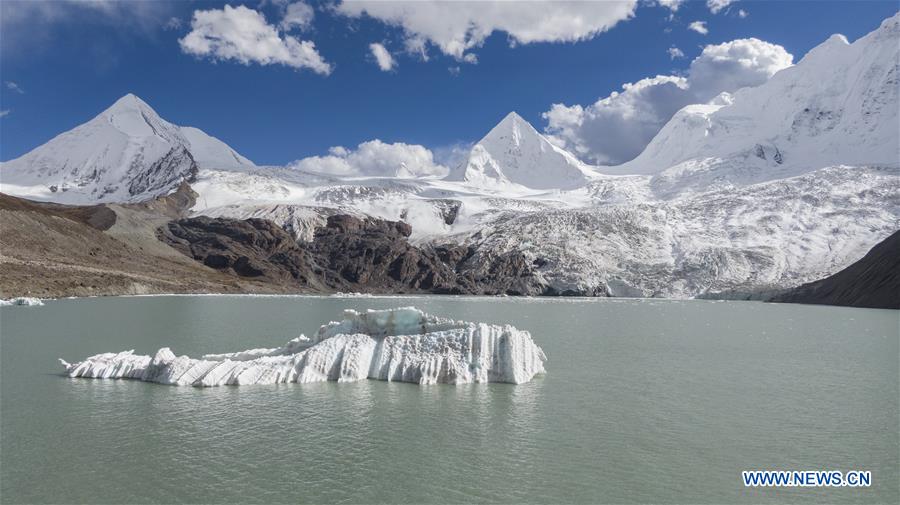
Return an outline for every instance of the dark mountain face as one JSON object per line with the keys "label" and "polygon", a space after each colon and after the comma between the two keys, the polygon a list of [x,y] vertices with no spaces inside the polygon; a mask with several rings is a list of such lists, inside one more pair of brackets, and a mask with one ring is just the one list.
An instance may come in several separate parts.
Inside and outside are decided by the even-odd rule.
{"label": "dark mountain face", "polygon": [[159,238],[179,251],[212,268],[241,276],[295,286],[299,289],[325,291],[351,291],[375,293],[398,293],[409,292],[455,294],[492,294],[531,295],[546,294],[546,286],[523,255],[511,253],[488,257],[476,254],[472,247],[457,244],[417,247],[407,242],[412,230],[408,224],[370,218],[362,219],[346,215],[336,215],[328,218],[326,226],[317,229],[312,243],[299,243],[288,233],[270,221],[261,219],[240,220],[223,218],[195,217],[170,222],[159,231]]}
{"label": "dark mountain face", "polygon": [[775,296],[769,301],[780,302],[834,305],[873,308],[900,309],[900,231],[897,231],[871,249],[863,258],[833,275],[817,281],[805,284],[781,294]]}

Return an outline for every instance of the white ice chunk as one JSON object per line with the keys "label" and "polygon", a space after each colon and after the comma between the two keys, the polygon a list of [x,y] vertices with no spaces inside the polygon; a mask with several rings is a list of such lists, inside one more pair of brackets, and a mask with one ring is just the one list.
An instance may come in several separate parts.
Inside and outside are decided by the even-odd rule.
{"label": "white ice chunk", "polygon": [[456,321],[429,315],[411,307],[390,310],[346,311],[344,320],[323,325],[312,340],[302,336],[294,339],[279,348],[255,349],[234,353],[204,355],[202,359],[193,359],[186,356],[177,357],[169,348],[161,348],[154,357],[134,355],[133,351],[99,354],[73,364],[60,360],[68,376],[92,378],[129,378],[164,384],[204,386],[319,382],[326,381],[351,382],[366,378],[424,384],[446,383],[451,384],[502,382],[518,384],[530,381],[536,375],[544,373],[545,354],[532,340],[530,334],[512,326]]}
{"label": "white ice chunk", "polygon": [[0,306],[43,306],[44,304],[42,300],[38,298],[30,297],[19,297],[6,300],[0,300]]}

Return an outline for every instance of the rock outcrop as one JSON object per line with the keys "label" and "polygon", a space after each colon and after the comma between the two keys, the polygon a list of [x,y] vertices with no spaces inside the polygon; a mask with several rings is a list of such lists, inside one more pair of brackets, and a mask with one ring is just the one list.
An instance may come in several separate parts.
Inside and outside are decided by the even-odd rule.
{"label": "rock outcrop", "polygon": [[325,291],[352,291],[376,293],[505,294],[516,295],[545,294],[546,287],[530,262],[522,254],[510,253],[493,256],[479,256],[473,247],[456,244],[418,247],[408,241],[412,229],[408,224],[371,218],[362,219],[347,215],[336,215],[328,218],[326,225],[317,229],[311,242],[297,242],[291,235],[271,221],[253,218],[242,220],[201,216],[173,221],[159,231],[159,238],[181,252],[210,267],[244,277],[258,277],[273,281],[294,283],[298,288]]}

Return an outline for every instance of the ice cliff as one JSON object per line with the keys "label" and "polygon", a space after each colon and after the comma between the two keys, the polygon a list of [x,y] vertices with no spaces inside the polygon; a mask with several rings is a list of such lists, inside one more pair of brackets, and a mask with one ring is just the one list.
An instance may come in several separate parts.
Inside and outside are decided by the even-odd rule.
{"label": "ice cliff", "polygon": [[511,326],[457,321],[433,316],[411,307],[390,310],[345,311],[344,320],[323,325],[312,338],[301,336],[278,348],[254,349],[234,353],[205,355],[198,359],[176,355],[168,348],[161,348],[155,356],[135,355],[133,351],[99,354],[73,364],[60,360],[68,377],[131,379],[171,385],[208,386],[320,382],[325,381],[350,382],[368,378],[381,380],[430,384],[440,383],[457,384],[499,382],[519,384],[530,381],[535,375],[544,373],[545,353],[533,342],[529,333]]}
{"label": "ice cliff", "polygon": [[4,300],[0,299],[0,306],[42,306],[44,305],[43,301],[37,298],[31,297],[19,297],[17,298],[12,298],[8,300]]}

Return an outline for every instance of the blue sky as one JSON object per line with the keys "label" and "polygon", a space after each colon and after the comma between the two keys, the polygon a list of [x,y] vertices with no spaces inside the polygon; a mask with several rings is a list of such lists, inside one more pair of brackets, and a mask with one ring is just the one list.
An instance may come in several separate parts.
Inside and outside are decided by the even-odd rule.
{"label": "blue sky", "polygon": [[[146,5],[85,6],[76,1],[47,2],[40,8],[4,0],[0,33],[0,112],[0,159],[8,160],[91,118],[129,91],[143,98],[164,118],[177,124],[195,126],[221,139],[258,164],[282,164],[307,156],[325,154],[330,146],[354,146],[369,139],[425,145],[440,155],[447,147],[477,140],[512,109],[543,131],[549,123],[543,115],[554,104],[589,106],[627,83],[658,75],[685,76],[704,47],[752,37],[783,48],[795,61],[834,32],[846,35],[852,42],[898,11],[896,1],[812,2],[736,1],[714,13],[704,1],[683,1],[676,11],[649,1],[638,3],[632,17],[575,42],[524,42],[498,30],[465,52],[478,59],[475,64],[432,41],[426,44],[428,61],[404,49],[415,25],[388,24],[372,17],[336,13],[334,5],[310,2],[315,14],[308,26],[278,31],[283,36],[312,42],[331,73],[279,63],[264,65],[189,53],[181,42],[191,31],[194,12],[223,10],[224,2],[151,2]],[[603,159],[606,147],[584,139],[589,132],[602,132],[605,124],[595,124],[590,131],[555,131],[585,158]],[[275,28],[283,21],[287,0],[238,3],[259,12]],[[382,72],[369,48],[375,42],[383,44],[397,62],[392,70]],[[706,35],[687,28],[694,21],[705,21]],[[668,50],[675,47],[685,56],[673,58]],[[439,18],[427,28],[441,31]]]}

